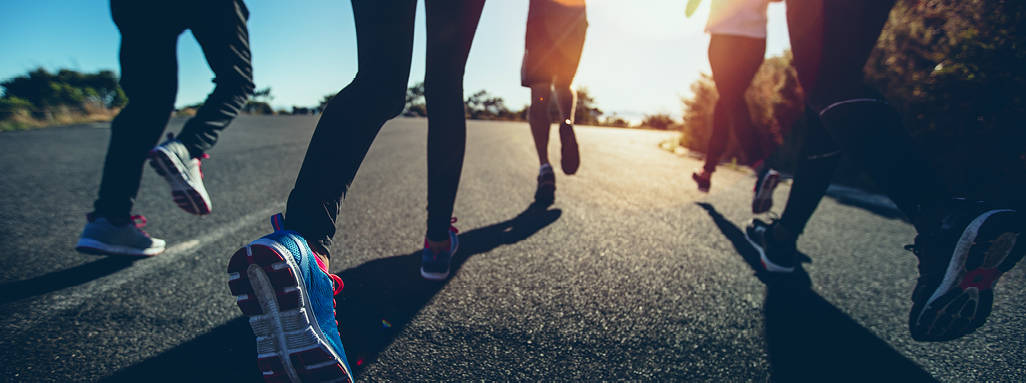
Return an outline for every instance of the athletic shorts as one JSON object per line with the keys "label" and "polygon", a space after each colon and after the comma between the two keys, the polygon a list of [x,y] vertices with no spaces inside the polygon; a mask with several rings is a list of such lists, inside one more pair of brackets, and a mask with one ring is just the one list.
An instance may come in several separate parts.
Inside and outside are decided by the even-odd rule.
{"label": "athletic shorts", "polygon": [[[576,17],[564,17],[556,18],[552,16],[553,12],[547,13],[532,9],[529,14],[526,36],[525,53],[523,59],[521,73],[521,86],[528,87],[537,84],[570,84],[575,76],[583,48],[588,23],[582,6]],[[536,4],[532,0],[532,8]]]}

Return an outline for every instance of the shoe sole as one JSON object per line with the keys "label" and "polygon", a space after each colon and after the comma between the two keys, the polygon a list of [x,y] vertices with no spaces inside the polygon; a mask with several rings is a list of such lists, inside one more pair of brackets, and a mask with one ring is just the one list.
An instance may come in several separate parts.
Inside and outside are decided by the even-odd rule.
{"label": "shoe sole", "polygon": [[452,259],[457,254],[460,245],[458,239],[455,242],[455,248],[450,253],[450,258],[449,263],[450,269],[443,273],[435,273],[426,271],[421,265],[420,271],[420,275],[425,279],[435,281],[439,281],[447,279],[450,275]]}
{"label": "shoe sole", "polygon": [[536,204],[547,206],[554,204],[555,194],[556,188],[555,184],[551,183],[545,183],[539,185],[536,191],[534,199]]}
{"label": "shoe sole", "polygon": [[752,208],[752,212],[755,214],[761,214],[769,211],[772,207],[773,199],[772,199],[774,190],[778,185],[780,177],[776,172],[768,172],[764,177],[760,189],[753,199]]}
{"label": "shoe sole", "polygon": [[205,215],[211,213],[211,202],[204,188],[195,186],[184,177],[184,166],[164,149],[159,147],[149,152],[150,162],[151,167],[170,184],[172,191],[172,197],[177,206],[189,213],[197,215]]}
{"label": "shoe sole", "polygon": [[765,271],[772,273],[790,273],[794,271],[795,267],[786,267],[778,265],[769,260],[765,253],[764,249],[756,242],[751,237],[746,229],[744,233],[746,239],[759,254],[760,256],[760,261]]}
{"label": "shoe sole", "polygon": [[87,254],[96,255],[109,255],[120,256],[143,257],[151,257],[162,253],[166,247],[155,247],[144,249],[133,248],[124,246],[111,245],[95,240],[84,238],[80,238],[75,247],[76,251]]}
{"label": "shoe sole", "polygon": [[574,175],[579,168],[580,164],[579,146],[577,142],[575,133],[572,126],[567,129],[568,133],[564,133],[564,129],[560,127],[561,151],[561,167],[565,175]]}
{"label": "shoe sole", "polygon": [[994,287],[1002,274],[1012,269],[1023,256],[1023,250],[1016,251],[1016,242],[1021,232],[1014,230],[1017,214],[1014,210],[991,210],[980,215],[967,226],[956,245],[942,281],[925,303],[910,328],[914,338],[923,341],[941,341],[955,339],[971,332],[983,325],[992,310]]}
{"label": "shoe sole", "polygon": [[240,309],[248,318],[257,342],[257,364],[266,382],[295,382],[310,381],[351,382],[352,375],[345,363],[334,352],[322,335],[319,326],[307,308],[312,307],[304,285],[298,276],[302,275],[291,257],[281,256],[289,252],[268,240],[259,240],[242,248],[232,255],[228,265],[229,287]]}

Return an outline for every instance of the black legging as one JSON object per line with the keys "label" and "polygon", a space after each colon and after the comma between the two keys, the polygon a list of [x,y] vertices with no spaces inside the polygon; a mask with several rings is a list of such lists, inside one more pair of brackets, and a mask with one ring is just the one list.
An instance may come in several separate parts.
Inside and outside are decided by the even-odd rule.
{"label": "black legging", "polygon": [[[385,122],[401,113],[404,107],[412,53],[416,0],[352,0],[357,37],[359,70],[355,78],[328,103],[316,127],[294,188],[288,198],[286,226],[328,251],[335,232],[335,222],[345,195],[376,135]],[[427,238],[438,241],[446,240],[463,162],[466,132],[462,86],[465,65],[485,0],[426,0],[427,50],[425,84],[426,100],[429,110],[427,149],[428,203]]]}
{"label": "black legging", "polygon": [[138,190],[147,153],[158,143],[173,110],[177,91],[177,64],[176,51],[178,36],[188,28],[197,40],[215,77],[216,86],[203,105],[177,136],[195,158],[214,146],[220,132],[233,120],[254,89],[247,26],[248,11],[242,0],[197,0],[142,2],[131,0],[112,0],[110,5],[113,20],[121,33],[120,59],[121,69],[121,85],[130,101],[111,123],[111,135],[98,197],[94,205],[96,213],[115,222],[127,222]]}
{"label": "black legging", "polygon": [[719,97],[715,105],[712,131],[707,146],[704,168],[708,173],[714,171],[726,147],[729,132],[732,131],[744,154],[744,164],[751,165],[765,157],[763,135],[753,126],[745,97],[745,93],[763,61],[765,53],[765,39],[729,35],[713,34],[710,39],[708,54],[714,80]]}
{"label": "black legging", "polygon": [[796,176],[782,220],[797,235],[822,197],[835,166],[823,163],[824,155],[840,149],[862,163],[874,180],[912,221],[920,231],[936,224],[937,213],[947,193],[923,155],[919,152],[902,126],[899,114],[863,83],[863,68],[889,15],[894,0],[788,0],[787,13],[792,50],[799,79],[805,91],[807,103],[819,118],[819,123],[810,123]]}

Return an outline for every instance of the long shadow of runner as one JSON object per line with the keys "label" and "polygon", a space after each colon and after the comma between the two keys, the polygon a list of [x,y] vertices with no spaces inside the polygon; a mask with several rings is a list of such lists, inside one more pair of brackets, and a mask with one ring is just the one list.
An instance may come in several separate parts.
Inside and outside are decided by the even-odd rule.
{"label": "long shadow of runner", "polygon": [[[341,273],[344,285],[337,315],[342,326],[342,338],[351,366],[357,376],[369,363],[374,361],[382,350],[394,341],[395,337],[448,281],[434,282],[425,280],[419,276],[420,250],[414,253],[373,260]],[[471,256],[489,251],[503,245],[511,244],[527,238],[558,219],[562,213],[560,209],[548,210],[531,206],[514,218],[506,221],[468,231],[459,235],[460,249],[453,260],[451,274],[456,274],[464,262]]]}
{"label": "long shadow of runner", "polygon": [[91,262],[70,268],[49,273],[33,278],[7,283],[0,285],[0,305],[44,294],[85,283],[114,273],[131,266],[138,258],[110,256]]}
{"label": "long shadow of runner", "polygon": [[786,276],[774,275],[763,271],[757,251],[751,246],[740,229],[720,214],[713,206],[706,203],[696,203],[706,210],[718,228],[731,242],[739,254],[753,269],[757,278],[766,285],[767,292],[764,304],[765,335],[772,380],[782,382],[805,381],[903,381],[908,382],[937,381],[916,364],[903,356],[868,330],[820,296],[812,288],[808,275],[800,265],[793,275]]}
{"label": "long shadow of runner", "polygon": [[[420,250],[409,254],[373,260],[340,273],[345,285],[338,302],[337,318],[342,325],[342,339],[352,368],[357,376],[370,362],[374,361],[383,349],[393,342],[396,336],[447,282],[430,282],[422,279],[418,274]],[[126,382],[155,381],[258,381],[262,378],[255,364],[255,341],[246,317],[239,317],[202,335],[161,354],[119,371],[103,381]],[[457,273],[467,258],[527,238],[561,217],[561,209],[547,210],[530,207],[513,219],[471,230],[460,234],[461,247],[452,263],[452,274]]]}

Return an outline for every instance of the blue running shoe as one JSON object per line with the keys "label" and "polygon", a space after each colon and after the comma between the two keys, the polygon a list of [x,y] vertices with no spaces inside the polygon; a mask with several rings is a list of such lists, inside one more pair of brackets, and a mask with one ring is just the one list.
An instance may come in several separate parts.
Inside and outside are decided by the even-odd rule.
{"label": "blue running shoe", "polygon": [[[450,249],[447,251],[434,252],[429,249],[427,243],[427,239],[425,239],[425,245],[422,254],[420,273],[423,278],[430,280],[439,281],[449,277],[452,258],[459,248],[458,231],[454,226],[450,226],[449,232],[450,244]],[[454,216],[450,222],[454,224],[457,220]]]}
{"label": "blue running shoe", "polygon": [[342,279],[330,273],[316,257],[305,240],[296,232],[283,230],[283,216],[277,213],[271,220],[275,231],[245,246],[232,255],[228,265],[230,291],[237,297],[237,305],[248,318],[257,343],[257,363],[266,382],[352,382],[352,375],[343,347],[335,318],[335,295],[342,290]]}

